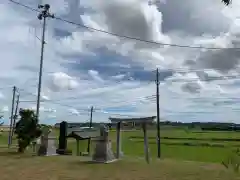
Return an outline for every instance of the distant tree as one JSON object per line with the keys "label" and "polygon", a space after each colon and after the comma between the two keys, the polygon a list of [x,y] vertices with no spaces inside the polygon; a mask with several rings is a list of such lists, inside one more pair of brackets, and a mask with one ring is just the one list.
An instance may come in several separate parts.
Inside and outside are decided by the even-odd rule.
{"label": "distant tree", "polygon": [[41,132],[42,134],[41,127],[38,123],[37,117],[36,116],[33,110],[27,109],[20,109],[19,111],[20,119],[16,124],[15,131],[16,136],[17,134],[18,144],[18,152],[23,153],[28,145],[35,139],[41,136]]}

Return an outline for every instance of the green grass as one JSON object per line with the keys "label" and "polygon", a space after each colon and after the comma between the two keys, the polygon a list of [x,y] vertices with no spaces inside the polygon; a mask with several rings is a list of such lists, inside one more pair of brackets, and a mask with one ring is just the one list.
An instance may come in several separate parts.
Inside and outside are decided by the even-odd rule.
{"label": "green grass", "polygon": [[[226,159],[237,147],[240,147],[240,133],[234,132],[215,132],[207,131],[209,132],[201,131],[187,131],[180,129],[165,129],[161,131],[161,137],[165,137],[165,139],[161,139],[162,144],[161,147],[162,158],[168,158],[182,160],[194,161],[211,162],[215,162],[219,163]],[[139,131],[128,131],[122,132],[122,150],[126,156],[144,156],[143,133]],[[148,132],[149,142],[150,156],[153,158],[157,157],[156,132],[152,130]],[[72,150],[74,155],[76,154],[76,143],[74,139],[68,139],[68,148]],[[112,131],[109,135],[112,142],[113,149],[115,150],[116,146],[116,132]],[[0,138],[0,144],[3,146],[7,146],[7,133],[4,133]],[[86,152],[87,148],[87,141],[80,141],[80,152]],[[92,151],[94,147],[94,144],[91,148]]]}
{"label": "green grass", "polygon": [[27,154],[21,155],[14,153],[0,152],[0,170],[1,180],[31,180],[35,179],[40,180],[77,180],[81,179],[88,180],[95,180],[93,179],[102,180],[157,180],[161,179],[170,180],[239,180],[239,174],[237,174],[232,171],[228,170],[221,165],[217,164],[194,162],[167,160],[154,160],[148,165],[143,159],[129,158],[110,164],[95,164],[86,162],[83,157],[69,156],[60,156],[44,157],[30,156]]}
{"label": "green grass", "polygon": [[[174,139],[161,139],[162,144],[161,146],[162,158],[168,158],[182,160],[198,161],[207,162],[215,162],[219,163],[221,162],[230,156],[233,150],[240,146],[240,141],[236,141],[240,138],[240,133],[232,132],[195,132],[193,131],[187,132],[183,130],[176,129],[172,130],[161,130],[161,137],[168,137]],[[122,133],[122,150],[126,156],[144,156],[143,133],[140,131],[126,131]],[[156,131],[148,131],[149,142],[150,156],[153,158],[157,157]],[[112,140],[112,144],[114,151],[116,146],[116,132],[110,132],[110,136]],[[79,148],[83,151],[86,151],[86,147],[87,141],[82,141]],[[74,150],[75,148],[75,141],[69,141],[69,147]],[[138,141],[131,140],[132,136],[138,137]],[[231,139],[228,142],[227,139]],[[221,139],[226,139],[224,141]],[[198,140],[193,139],[197,138]]]}
{"label": "green grass", "polygon": [[[147,179],[155,180],[160,179],[177,180],[240,180],[239,174],[235,173],[231,169],[227,169],[220,163],[225,160],[240,143],[236,140],[240,138],[240,134],[233,132],[202,132],[186,131],[179,129],[161,130],[161,137],[169,137],[161,140],[162,159],[160,161],[156,159],[157,151],[157,146],[155,141],[156,131],[148,131],[150,153],[152,160],[149,165],[141,158],[135,158],[144,156],[143,135],[142,131],[122,132],[122,149],[127,158],[112,164],[102,165],[86,163],[83,157],[72,156],[34,157],[29,153],[22,154],[20,155],[16,153],[16,148],[7,149],[8,135],[7,131],[0,136],[0,146],[6,148],[0,148],[0,170],[1,180],[8,180],[15,179],[24,180],[37,179],[42,180],[49,179],[68,180],[83,179],[88,180],[92,179],[105,180],[120,180]],[[72,150],[74,156],[76,153],[76,143],[74,139],[68,139],[68,148]],[[114,151],[116,146],[116,132],[110,132],[109,134]],[[87,147],[87,140],[80,142],[80,151],[86,151]],[[213,147],[214,144],[219,144],[224,147]],[[222,141],[222,139],[232,139],[227,141]],[[203,146],[203,143],[210,146]],[[91,151],[94,148],[92,143]],[[17,143],[15,139],[13,143]]]}

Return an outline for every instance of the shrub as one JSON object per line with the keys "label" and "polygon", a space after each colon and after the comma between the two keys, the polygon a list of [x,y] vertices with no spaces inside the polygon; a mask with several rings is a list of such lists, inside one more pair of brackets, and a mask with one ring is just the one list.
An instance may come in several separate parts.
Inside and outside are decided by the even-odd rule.
{"label": "shrub", "polygon": [[38,120],[33,110],[27,109],[21,109],[19,110],[20,120],[16,123],[15,132],[16,136],[17,134],[18,144],[18,152],[23,153],[28,145],[30,145],[31,142],[37,138],[40,137],[42,132],[41,127],[38,123]]}

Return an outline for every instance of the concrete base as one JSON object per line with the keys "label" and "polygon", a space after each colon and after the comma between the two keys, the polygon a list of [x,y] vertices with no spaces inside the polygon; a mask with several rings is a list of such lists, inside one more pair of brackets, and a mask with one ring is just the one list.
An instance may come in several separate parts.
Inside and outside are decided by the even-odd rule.
{"label": "concrete base", "polygon": [[60,154],[47,154],[44,156],[58,156]]}
{"label": "concrete base", "polygon": [[112,159],[114,160],[109,161],[111,160],[107,161],[103,160],[104,161],[95,160],[90,161],[96,163],[100,163],[103,164],[101,163],[105,164],[112,163],[118,161],[118,159]]}
{"label": "concrete base", "polygon": [[80,152],[80,156],[89,156],[91,155],[87,152]]}
{"label": "concrete base", "polygon": [[111,143],[110,141],[109,141],[100,140],[96,141],[96,146],[95,151],[93,155],[92,160],[93,162],[104,163],[108,163],[116,161],[116,159],[112,150]]}
{"label": "concrete base", "polygon": [[71,150],[61,149],[57,149],[56,152],[56,154],[61,155],[72,155],[72,151]]}

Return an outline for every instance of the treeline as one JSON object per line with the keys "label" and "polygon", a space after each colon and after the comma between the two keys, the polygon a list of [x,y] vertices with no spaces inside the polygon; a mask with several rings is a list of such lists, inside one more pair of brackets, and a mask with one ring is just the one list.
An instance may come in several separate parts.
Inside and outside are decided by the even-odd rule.
{"label": "treeline", "polygon": [[[193,122],[189,123],[177,122],[166,121],[162,121],[161,123],[160,121],[160,127],[163,128],[186,128],[190,130],[194,130],[219,131],[240,131],[240,124],[229,123],[211,122]],[[122,125],[122,129],[128,129],[141,128],[141,123],[125,123]],[[116,128],[116,124],[106,123],[97,123],[95,122],[91,125],[94,127],[98,127],[103,124],[107,126],[111,129],[112,129]],[[72,127],[88,127],[89,125],[89,123],[85,123],[69,123],[69,126]],[[152,123],[147,125],[151,129],[156,128],[156,122]],[[55,124],[55,127],[59,127],[59,124]]]}
{"label": "treeline", "polygon": [[163,126],[182,127],[187,127],[189,129],[197,129],[201,130],[216,131],[240,131],[240,124],[230,123],[211,122],[193,122],[189,123],[177,122],[164,121],[159,124]]}

